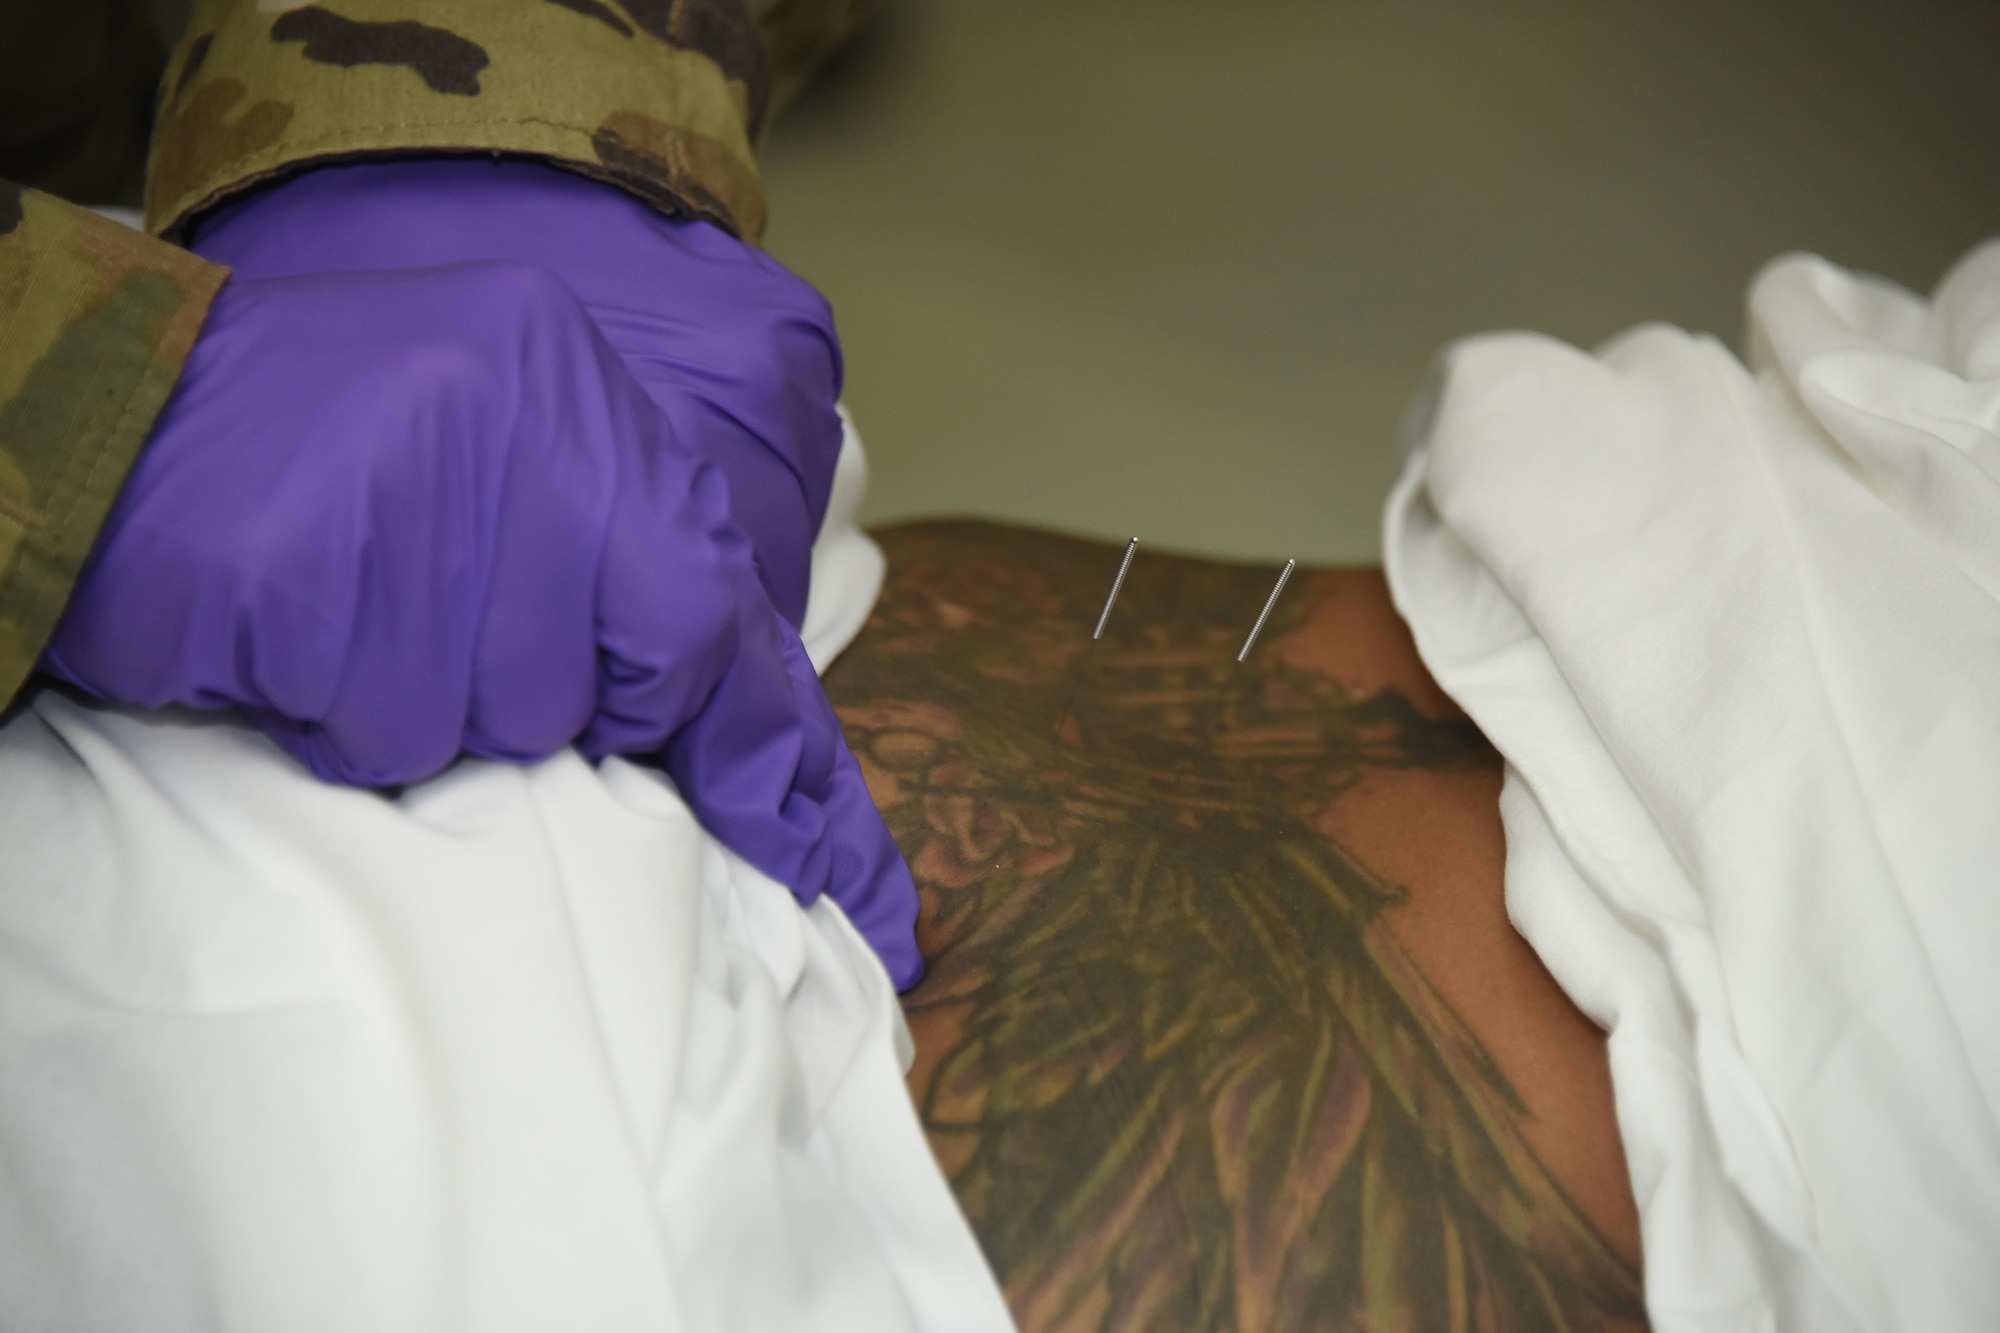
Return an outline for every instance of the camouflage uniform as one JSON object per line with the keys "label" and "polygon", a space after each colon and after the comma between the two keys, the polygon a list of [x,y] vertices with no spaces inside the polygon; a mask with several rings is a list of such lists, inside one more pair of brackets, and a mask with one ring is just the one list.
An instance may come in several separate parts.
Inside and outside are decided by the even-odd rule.
{"label": "camouflage uniform", "polygon": [[[771,110],[856,24],[862,0],[764,0],[757,16],[740,0],[200,0],[162,81],[146,189],[147,229],[176,241],[203,210],[293,170],[330,160],[421,154],[484,154],[533,157],[619,186],[666,212],[706,219],[751,242],[762,234],[765,206],[752,148]],[[54,627],[95,534],[180,371],[225,271],[46,196],[0,183],[0,705],[17,691]]]}
{"label": "camouflage uniform", "polygon": [[181,234],[191,214],[283,172],[313,161],[414,150],[532,155],[623,187],[666,210],[706,218],[749,240],[761,235],[765,207],[751,149],[769,103],[773,73],[763,38],[744,0],[336,0],[326,4],[288,5],[282,0],[204,0],[167,70],[147,181],[147,228],[171,239]]}
{"label": "camouflage uniform", "polygon": [[17,691],[51,632],[112,502],[174,385],[226,270],[55,198],[0,182],[0,703]]}

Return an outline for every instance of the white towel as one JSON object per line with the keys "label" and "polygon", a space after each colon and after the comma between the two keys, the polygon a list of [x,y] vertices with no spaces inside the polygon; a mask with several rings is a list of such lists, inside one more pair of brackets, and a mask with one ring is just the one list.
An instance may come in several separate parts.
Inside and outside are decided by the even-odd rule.
{"label": "white towel", "polygon": [[1771,264],[1751,288],[1750,368],[1709,338],[1642,326],[1591,355],[1531,334],[1483,336],[1452,347],[1413,423],[1412,451],[1385,518],[1387,574],[1428,667],[1504,754],[1509,913],[1574,1000],[1608,1029],[1618,1111],[1642,1216],[1649,1307],[1660,1329],[1993,1330],[2000,1322],[2000,492],[2000,243],[1965,258],[1930,300],[1803,255]]}

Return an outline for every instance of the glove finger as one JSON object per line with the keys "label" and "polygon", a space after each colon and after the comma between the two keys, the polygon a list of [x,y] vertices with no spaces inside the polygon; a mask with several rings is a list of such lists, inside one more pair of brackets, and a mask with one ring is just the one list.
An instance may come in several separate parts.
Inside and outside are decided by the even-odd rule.
{"label": "glove finger", "polygon": [[[807,724],[808,754],[804,768],[824,764],[824,776],[818,783],[831,846],[827,892],[880,957],[899,993],[915,986],[924,976],[924,963],[915,935],[920,903],[908,865],[867,788],[858,760],[847,746],[835,714],[801,641],[793,634],[784,635],[785,662]],[[815,746],[824,752],[822,759],[812,754]]]}
{"label": "glove finger", "polygon": [[435,773],[461,751],[516,762],[538,761],[576,740],[598,704],[595,595],[602,543],[618,488],[620,455],[658,430],[654,412],[569,290],[546,268],[489,261],[409,273],[405,280],[435,287],[432,304],[449,331],[414,374],[421,385],[398,456],[371,476],[370,547],[348,672],[320,730],[328,752],[315,765],[344,759],[346,778],[406,783]]}
{"label": "glove finger", "polygon": [[513,381],[518,412],[507,443],[503,484],[492,498],[490,528],[494,537],[473,657],[465,748],[476,755],[517,762],[537,761],[576,741],[590,726],[599,704],[598,581],[620,479],[620,459],[659,433],[658,418],[581,308],[565,290],[548,295],[557,309],[521,328]]}
{"label": "glove finger", "polygon": [[[802,625],[808,596],[811,546],[824,510],[813,510],[797,477],[777,452],[731,417],[678,382],[663,375],[644,383],[656,402],[669,419],[678,438],[687,442],[691,450],[715,463],[726,479],[734,520],[752,545],[756,571],[776,611],[795,627]],[[837,426],[839,421],[829,408],[827,418]]]}
{"label": "glove finger", "polygon": [[[914,935],[918,901],[908,868],[874,805],[797,634],[774,613],[749,567],[743,540],[732,528],[727,490],[713,470],[701,465],[690,476],[682,516],[674,531],[690,557],[671,569],[623,530],[612,546],[605,574],[607,670],[599,720],[586,746],[590,752],[662,750],[664,765],[705,827],[806,904],[829,892],[883,960],[899,989],[916,983],[923,969]],[[645,656],[631,637],[673,616],[683,617],[683,680],[676,686],[658,648]],[[677,709],[686,720],[676,727],[635,728],[633,718],[667,716]]]}
{"label": "glove finger", "polygon": [[662,433],[630,459],[621,477],[600,575],[598,603],[599,711],[581,745],[587,754],[658,754],[703,825],[742,856],[809,902],[825,887],[829,852],[818,795],[827,771],[825,745],[812,746],[785,662],[779,621],[752,569],[748,544],[730,520],[727,486],[713,465],[692,457]]}
{"label": "glove finger", "polygon": [[[797,629],[804,622],[813,543],[824,515],[843,435],[836,407],[841,377],[839,352],[824,301],[804,283],[777,269],[777,278],[753,268],[757,281],[739,278],[724,301],[713,296],[690,309],[653,310],[647,318],[620,312],[605,320],[607,337],[668,417],[681,444],[720,467],[728,483],[733,521],[751,543],[760,579],[780,616]],[[724,271],[739,274],[749,267],[738,261]],[[713,282],[716,276],[703,267],[694,271]]]}
{"label": "glove finger", "polygon": [[[413,324],[403,331],[392,311],[361,327],[391,330],[404,341],[386,398],[395,410],[370,438],[351,440],[356,463],[339,478],[353,493],[318,500],[318,511],[347,513],[350,528],[325,543],[339,559],[315,578],[338,598],[352,631],[334,694],[316,715],[285,709],[293,723],[271,719],[265,727],[321,777],[355,785],[401,785],[434,776],[471,746],[512,759],[540,759],[571,741],[588,715],[593,692],[588,667],[568,681],[543,667],[569,646],[588,659],[589,623],[565,624],[562,609],[589,604],[588,529],[609,468],[567,445],[593,422],[570,425],[574,376],[603,354],[586,315],[554,275],[529,264],[464,264],[384,275]],[[528,714],[564,713],[560,725],[519,725],[507,706],[525,700]],[[547,464],[572,453],[587,464],[569,472]],[[540,576],[521,570],[535,558],[547,558]],[[342,285],[371,274],[341,274]],[[525,632],[540,619],[547,632]]]}

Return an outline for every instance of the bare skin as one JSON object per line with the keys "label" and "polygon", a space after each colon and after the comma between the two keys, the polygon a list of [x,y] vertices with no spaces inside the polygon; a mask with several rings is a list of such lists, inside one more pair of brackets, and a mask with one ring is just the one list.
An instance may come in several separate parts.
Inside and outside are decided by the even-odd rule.
{"label": "bare skin", "polygon": [[1102,642],[1089,639],[1119,548],[980,524],[950,522],[884,531],[892,576],[867,631],[827,677],[829,693],[918,880],[930,977],[905,1000],[919,1052],[911,1083],[933,1143],[1025,1330],[1642,1327],[1636,1213],[1616,1131],[1602,1034],[1569,1003],[1504,916],[1498,757],[1426,675],[1375,571],[1300,571],[1245,666],[1233,658],[1277,571],[1141,553]]}

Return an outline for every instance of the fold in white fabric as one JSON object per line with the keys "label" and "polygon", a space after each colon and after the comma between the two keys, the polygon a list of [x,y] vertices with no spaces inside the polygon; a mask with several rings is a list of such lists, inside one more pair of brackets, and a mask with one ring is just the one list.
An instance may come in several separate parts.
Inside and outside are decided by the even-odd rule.
{"label": "fold in white fabric", "polygon": [[1392,590],[1429,668],[1504,754],[1509,913],[1570,995],[1608,1030],[1618,1113],[1642,1215],[1648,1304],[1660,1329],[1991,1330],[2000,1322],[2000,601],[2000,243],[1965,258],[1929,300],[1807,256],[1776,260],[1752,285],[1748,368],[1713,341],[1659,326],[1637,328],[1592,355],[1525,333],[1484,336],[1453,346],[1413,422],[1407,467],[1387,507],[1385,560]]}
{"label": "fold in white fabric", "polygon": [[[530,768],[469,761],[395,799],[321,785],[257,733],[225,718],[131,713],[44,694],[0,734],[0,1327],[15,1331],[523,1330],[1002,1330],[1012,1326],[996,1286],[927,1146],[902,1081],[909,1041],[886,973],[830,899],[810,909],[706,836],[664,776],[614,759],[593,768],[571,752]],[[874,600],[875,582],[828,581],[819,649],[836,653]],[[827,527],[863,543],[848,514]]]}
{"label": "fold in white fabric", "polygon": [[880,547],[858,526],[857,514],[866,491],[869,474],[865,452],[848,411],[842,404],[838,409],[842,424],[843,438],[825,516],[811,552],[810,595],[800,638],[817,672],[823,673],[834,658],[858,635],[878,597],[886,575],[886,562]]}

